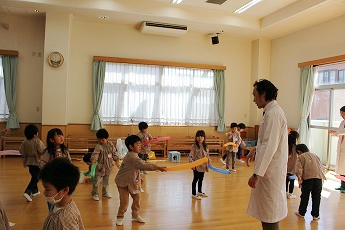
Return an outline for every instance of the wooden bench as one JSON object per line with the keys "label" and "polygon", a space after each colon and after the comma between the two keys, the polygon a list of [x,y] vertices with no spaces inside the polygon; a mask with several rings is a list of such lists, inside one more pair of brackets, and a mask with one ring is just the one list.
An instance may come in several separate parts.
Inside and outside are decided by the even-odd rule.
{"label": "wooden bench", "polygon": [[[194,138],[185,138],[181,139],[172,139],[168,140],[167,148],[167,152],[172,151],[190,151],[193,144],[195,140]],[[225,149],[223,146],[224,142],[223,139],[215,138],[206,138],[206,142],[208,146],[210,153],[213,151],[219,152],[219,154],[223,154],[225,150]]]}
{"label": "wooden bench", "polygon": [[150,143],[150,147],[151,151],[160,151],[162,152],[162,156],[167,157],[167,141],[160,141],[156,142]]}
{"label": "wooden bench", "polygon": [[65,143],[69,150],[70,155],[71,154],[75,153],[76,154],[85,154],[89,152],[88,143],[88,138],[82,137],[67,137],[69,138],[65,138]]}
{"label": "wooden bench", "polygon": [[24,137],[4,137],[2,140],[2,145],[0,153],[0,156],[6,157],[4,156],[8,155],[16,155],[16,156],[20,155],[19,150],[22,143],[25,139]]}
{"label": "wooden bench", "polygon": [[192,144],[194,143],[194,139],[190,138],[181,138],[175,139],[173,138],[167,141],[167,152],[172,151],[190,151],[191,149]]}

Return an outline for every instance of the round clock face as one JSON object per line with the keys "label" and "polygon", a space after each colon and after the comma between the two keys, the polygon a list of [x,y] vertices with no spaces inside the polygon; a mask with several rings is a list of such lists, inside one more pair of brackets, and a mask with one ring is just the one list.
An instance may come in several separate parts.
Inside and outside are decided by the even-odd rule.
{"label": "round clock face", "polygon": [[48,62],[50,66],[54,67],[58,67],[62,65],[64,60],[63,55],[61,53],[57,52],[51,52],[53,53],[49,54],[48,58]]}

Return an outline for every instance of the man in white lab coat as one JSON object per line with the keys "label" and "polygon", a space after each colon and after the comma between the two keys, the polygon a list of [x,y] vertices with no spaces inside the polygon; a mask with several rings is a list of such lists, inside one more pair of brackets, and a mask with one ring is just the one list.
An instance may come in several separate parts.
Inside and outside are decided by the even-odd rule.
{"label": "man in white lab coat", "polygon": [[[263,108],[264,114],[261,120],[258,135],[258,139],[255,158],[254,174],[249,178],[248,185],[252,188],[247,213],[262,222],[262,226],[264,230],[279,230],[279,221],[283,219],[287,216],[287,211],[286,190],[285,186],[287,169],[288,153],[288,138],[287,121],[283,110],[276,102],[278,89],[268,80],[262,79],[255,82],[253,91],[254,101],[259,109]],[[247,158],[248,167],[254,156],[254,151],[251,151]]]}

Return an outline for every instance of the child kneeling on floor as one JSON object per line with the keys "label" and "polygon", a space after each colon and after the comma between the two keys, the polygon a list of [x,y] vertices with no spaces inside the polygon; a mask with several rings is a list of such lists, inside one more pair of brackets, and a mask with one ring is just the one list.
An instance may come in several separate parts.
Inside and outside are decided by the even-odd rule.
{"label": "child kneeling on floor", "polygon": [[129,151],[125,156],[118,172],[115,179],[117,186],[119,192],[120,204],[118,211],[116,225],[123,225],[123,221],[124,215],[128,207],[129,201],[129,193],[133,199],[132,208],[132,221],[136,221],[141,223],[145,223],[145,220],[139,215],[140,207],[141,176],[140,173],[141,170],[155,171],[156,170],[162,171],[166,171],[166,167],[161,167],[155,164],[147,162],[139,158],[138,154],[140,153],[141,147],[141,142],[140,138],[136,135],[129,135],[125,140],[125,144]]}
{"label": "child kneeling on floor", "polygon": [[85,229],[83,223],[79,210],[76,205],[76,203],[72,200],[71,196],[74,191],[79,180],[80,174],[79,169],[75,166],[66,158],[56,158],[43,167],[40,177],[45,190],[44,192],[47,202],[53,205],[43,225],[43,230],[60,229],[68,229],[83,230]]}

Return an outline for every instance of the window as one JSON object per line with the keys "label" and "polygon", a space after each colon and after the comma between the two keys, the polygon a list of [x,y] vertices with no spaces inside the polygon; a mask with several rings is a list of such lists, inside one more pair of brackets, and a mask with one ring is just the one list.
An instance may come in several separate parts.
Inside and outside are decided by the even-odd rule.
{"label": "window", "polygon": [[101,121],[107,124],[126,124],[137,123],[141,121],[145,121],[153,125],[164,125],[213,126],[217,125],[218,115],[215,103],[215,95],[212,70],[176,67],[168,67],[153,65],[118,63],[106,63],[105,81],[101,106],[100,111]]}
{"label": "window", "polygon": [[3,74],[2,59],[0,54],[0,121],[6,121],[9,115],[9,112],[6,100],[5,90],[4,85],[4,78]]}
{"label": "window", "polygon": [[336,161],[336,154],[338,137],[328,135],[328,130],[334,129],[338,128],[342,119],[339,112],[340,108],[344,105],[345,97],[345,84],[344,77],[345,63],[334,63],[336,64],[319,66],[318,73],[316,80],[316,88],[313,99],[310,116],[311,132],[311,151],[317,154],[320,158],[323,164],[330,168],[334,168]]}

